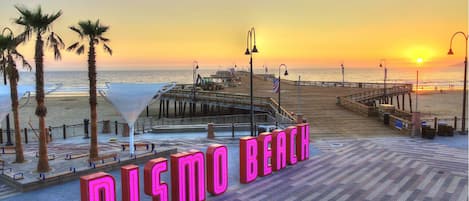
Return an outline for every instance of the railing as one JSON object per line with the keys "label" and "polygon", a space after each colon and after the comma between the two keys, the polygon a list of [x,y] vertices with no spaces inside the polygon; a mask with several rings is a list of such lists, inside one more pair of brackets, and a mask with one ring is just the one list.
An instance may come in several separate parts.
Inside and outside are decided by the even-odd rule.
{"label": "railing", "polygon": [[[219,92],[215,92],[197,91],[195,95],[195,101],[203,101],[213,103],[220,103],[231,104],[246,105],[244,106],[250,105],[250,96],[242,94],[238,94]],[[263,108],[267,111],[272,115],[276,116],[278,112],[278,103],[274,99],[267,97],[253,97],[253,106]],[[163,98],[184,99],[191,100],[193,97],[192,91],[188,90],[177,89],[175,90],[173,89],[163,95]],[[283,107],[281,107],[280,115],[282,119],[288,119],[294,122],[296,121],[296,118],[292,115]]]}
{"label": "railing", "polygon": [[411,121],[411,120],[404,119],[393,115],[389,115],[389,127],[393,129],[399,130],[401,134],[411,135],[413,125]]}
{"label": "railing", "polygon": [[[378,89],[370,90],[366,91],[345,96],[338,97],[337,104],[342,106],[345,108],[366,116],[373,116],[377,114],[376,108],[373,106],[369,106],[364,103],[381,98],[385,95],[385,90],[382,88],[376,88]],[[390,88],[386,88],[386,95],[390,96],[409,93],[412,91],[412,84],[390,84]],[[384,86],[376,83],[364,83],[371,88],[373,88],[376,86]],[[403,113],[397,113],[403,115]],[[408,117],[405,115],[406,119]]]}
{"label": "railing", "polygon": [[347,109],[360,114],[364,116],[373,116],[375,113],[376,112],[374,107],[363,104],[359,102],[357,102],[345,97],[338,97],[338,104]]}
{"label": "railing", "polygon": [[[245,122],[249,122],[250,114],[243,114],[239,115],[233,115],[211,116],[202,117],[182,118],[161,118],[161,119],[150,117],[139,117],[134,125],[135,132],[138,133],[150,132],[154,126],[165,125],[188,125],[213,123],[218,124],[241,124]],[[49,139],[53,141],[57,139],[66,139],[72,137],[86,137],[85,130],[89,130],[87,136],[90,137],[91,133],[90,123],[86,129],[85,127],[85,123],[78,124],[57,126],[49,126],[47,129]],[[115,121],[99,121],[97,124],[97,128],[99,135],[103,134],[122,135],[128,127],[126,123]],[[33,142],[38,142],[39,130],[37,129],[26,128],[21,130],[22,142],[26,144]],[[277,119],[268,113],[262,113],[260,114],[255,114],[255,123],[268,122],[271,124]],[[6,142],[7,135],[6,130],[0,129],[0,144]],[[293,123],[287,119],[281,119],[282,124]],[[14,137],[15,131],[10,129],[13,144],[15,139]]]}
{"label": "railing", "polygon": [[[384,83],[379,83],[359,82],[347,82],[341,83],[343,82],[329,81],[308,81],[282,80],[282,82],[283,82],[298,86],[298,85],[303,86],[308,86],[329,87],[338,87],[359,88],[368,88],[375,89],[384,88]],[[410,84],[390,83],[386,83],[387,88],[398,87],[405,85],[408,85],[413,86]]]}

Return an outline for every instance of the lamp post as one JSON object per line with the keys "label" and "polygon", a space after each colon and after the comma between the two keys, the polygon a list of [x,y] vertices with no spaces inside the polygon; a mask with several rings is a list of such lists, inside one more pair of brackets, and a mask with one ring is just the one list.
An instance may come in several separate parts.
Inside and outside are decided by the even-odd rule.
{"label": "lamp post", "polygon": [[[285,64],[281,64],[280,66],[279,64],[279,70],[278,87],[278,116],[280,116],[281,112],[281,68],[282,66],[286,68],[285,69],[284,75],[286,76],[288,75],[287,66]],[[278,129],[279,123],[278,119],[277,118],[276,126]]]}
{"label": "lamp post", "polygon": [[418,94],[419,88],[418,90],[419,84],[419,69],[421,66],[423,62],[423,59],[422,58],[418,58],[417,61],[418,67],[417,65],[416,78],[416,91],[415,93],[416,97],[415,112],[418,112]]}
{"label": "lamp post", "polygon": [[193,83],[192,92],[192,106],[191,110],[193,111],[193,114],[195,114],[195,109],[196,109],[195,105],[196,93],[196,73],[199,68],[198,62],[197,61],[193,61],[193,66],[192,64],[193,70],[193,81],[192,85]]}
{"label": "lamp post", "polygon": [[[384,73],[383,88],[384,89],[383,92],[385,98],[387,94],[386,80],[387,82],[387,68],[386,61],[385,59],[381,59],[379,66],[380,68],[384,68]],[[388,104],[387,99],[385,99],[385,103]]]}
{"label": "lamp post", "polygon": [[468,43],[468,41],[469,35],[468,35],[463,32],[455,32],[451,38],[450,43],[450,48],[448,52],[448,55],[452,55],[454,54],[452,50],[452,44],[453,40],[456,35],[461,34],[464,36],[465,40],[465,51],[464,70],[464,76],[463,95],[463,101],[462,118],[461,116],[462,121],[461,134],[467,134],[466,125],[465,126],[466,120],[466,109],[467,103],[466,99],[467,93],[467,60],[468,56],[467,58],[468,51],[467,53]]}
{"label": "lamp post", "polygon": [[345,64],[341,63],[341,67],[342,79],[342,87],[345,87],[344,78],[344,65]]}
{"label": "lamp post", "polygon": [[254,53],[258,53],[258,51],[256,45],[256,43],[255,30],[253,26],[248,32],[247,35],[247,47],[245,53],[245,55],[249,55],[250,57],[250,106],[250,124],[251,122],[250,128],[251,132],[251,136],[254,136],[255,132],[254,131],[254,117],[253,98],[253,63],[252,54]]}

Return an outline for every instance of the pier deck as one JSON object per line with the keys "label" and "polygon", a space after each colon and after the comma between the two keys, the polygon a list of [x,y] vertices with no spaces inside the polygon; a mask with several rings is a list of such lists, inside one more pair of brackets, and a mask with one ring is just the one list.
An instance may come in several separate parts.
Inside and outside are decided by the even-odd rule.
{"label": "pier deck", "polygon": [[[287,111],[298,113],[299,110],[311,125],[311,133],[313,140],[333,138],[352,138],[369,137],[398,136],[398,132],[387,127],[382,122],[375,120],[377,118],[365,117],[336,105],[337,97],[373,90],[368,88],[334,87],[300,86],[300,100],[298,100],[298,87],[291,82],[282,80],[281,89],[281,104]],[[270,97],[277,101],[278,94],[272,92],[272,81],[266,81],[260,76],[255,76],[254,81],[254,96],[259,97]],[[225,92],[249,94],[249,77],[244,75],[241,79],[242,84],[234,88],[227,88],[223,90]]]}

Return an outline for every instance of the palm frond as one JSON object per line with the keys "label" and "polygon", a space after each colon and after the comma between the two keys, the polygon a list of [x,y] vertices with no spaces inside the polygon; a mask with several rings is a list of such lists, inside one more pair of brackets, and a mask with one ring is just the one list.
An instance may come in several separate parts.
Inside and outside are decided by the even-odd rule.
{"label": "palm frond", "polygon": [[71,51],[76,49],[78,46],[79,44],[80,46],[80,42],[77,42],[71,45],[67,48],[67,51]]}
{"label": "palm frond", "polygon": [[22,63],[23,67],[29,70],[32,70],[32,67],[31,66],[27,61],[23,55],[16,50],[15,50],[11,53],[14,54],[17,59],[21,59],[20,60]]}
{"label": "palm frond", "polygon": [[68,27],[73,31],[75,31],[80,37],[82,39],[84,34],[83,33],[81,30],[73,26]]}
{"label": "palm frond", "polygon": [[52,31],[50,35],[47,39],[47,45],[48,47],[53,49],[54,53],[54,57],[56,60],[60,60],[61,58],[60,48],[61,49],[62,49],[66,46],[65,45],[62,40],[58,35],[53,32]]}
{"label": "palm frond", "polygon": [[84,45],[81,45],[76,51],[77,55],[78,53],[79,55],[84,53]]}
{"label": "palm frond", "polygon": [[103,43],[103,47],[105,52],[109,53],[111,56],[113,51],[112,50],[107,44]]}
{"label": "palm frond", "polygon": [[104,42],[109,42],[110,40],[110,39],[100,36],[99,39]]}

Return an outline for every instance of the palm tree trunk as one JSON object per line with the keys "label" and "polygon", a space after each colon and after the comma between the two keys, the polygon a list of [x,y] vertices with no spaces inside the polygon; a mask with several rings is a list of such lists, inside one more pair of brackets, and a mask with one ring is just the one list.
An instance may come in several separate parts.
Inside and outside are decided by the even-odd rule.
{"label": "palm tree trunk", "polygon": [[90,158],[94,158],[98,157],[97,128],[97,104],[96,81],[96,59],[94,44],[93,40],[91,38],[89,46],[88,61],[88,66],[89,88],[90,86],[89,93],[90,112],[91,120],[91,129],[90,150]]}
{"label": "palm tree trunk", "polygon": [[47,112],[47,107],[46,109],[44,98],[45,98],[44,87],[44,77],[43,72],[44,74],[43,63],[43,46],[44,44],[41,37],[41,33],[37,33],[37,36],[35,50],[36,79],[36,97],[37,105],[35,113],[39,120],[39,130],[40,134],[39,145],[39,158],[37,168],[37,172],[47,172],[50,170],[48,161],[47,146],[47,138],[45,130],[46,128],[45,119]]}
{"label": "palm tree trunk", "polygon": [[12,104],[12,108],[14,116],[15,138],[15,147],[16,157],[15,162],[18,163],[23,163],[24,161],[23,146],[22,148],[21,135],[20,128],[18,106],[19,108],[18,98],[17,85],[18,75],[19,77],[18,72],[16,68],[16,65],[11,55],[9,55],[8,58],[8,69],[9,73],[8,74],[10,85],[11,98]]}

